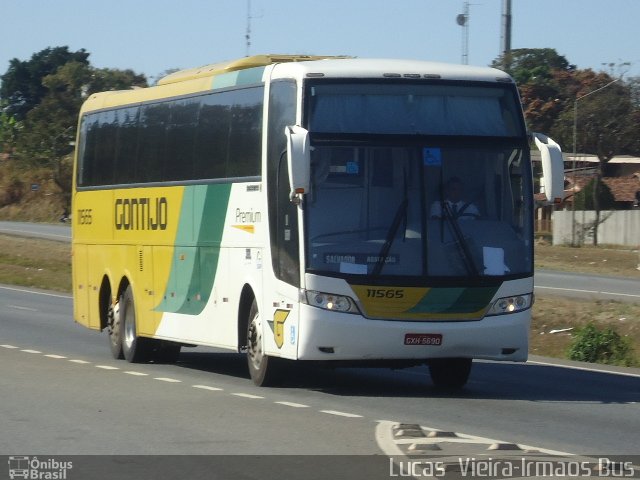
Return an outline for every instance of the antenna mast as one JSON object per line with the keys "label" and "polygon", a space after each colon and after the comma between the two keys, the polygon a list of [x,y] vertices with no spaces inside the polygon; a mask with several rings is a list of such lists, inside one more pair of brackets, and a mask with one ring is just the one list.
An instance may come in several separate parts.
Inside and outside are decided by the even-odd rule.
{"label": "antenna mast", "polygon": [[469,2],[465,1],[463,5],[463,13],[458,15],[456,19],[457,24],[463,28],[462,35],[462,64],[467,65],[469,58],[469,14],[470,16]]}
{"label": "antenna mast", "polygon": [[246,40],[246,57],[250,56],[251,38],[251,18],[252,20],[251,11],[251,0],[247,0],[247,25],[245,38]]}

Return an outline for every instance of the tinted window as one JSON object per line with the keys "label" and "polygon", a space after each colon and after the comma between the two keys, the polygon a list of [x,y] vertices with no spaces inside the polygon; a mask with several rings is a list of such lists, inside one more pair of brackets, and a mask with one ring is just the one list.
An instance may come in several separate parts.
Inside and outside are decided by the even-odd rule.
{"label": "tinted window", "polygon": [[86,186],[208,179],[260,176],[263,94],[263,86],[243,89],[221,92],[98,112],[84,116],[82,121],[78,176],[78,186]]}

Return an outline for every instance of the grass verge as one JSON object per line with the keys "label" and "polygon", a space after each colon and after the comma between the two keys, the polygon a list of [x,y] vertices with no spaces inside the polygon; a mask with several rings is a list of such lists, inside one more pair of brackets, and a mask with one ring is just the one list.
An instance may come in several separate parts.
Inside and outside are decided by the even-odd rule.
{"label": "grass verge", "polygon": [[71,292],[70,244],[66,243],[36,239],[0,235],[0,283],[31,287],[64,292]]}

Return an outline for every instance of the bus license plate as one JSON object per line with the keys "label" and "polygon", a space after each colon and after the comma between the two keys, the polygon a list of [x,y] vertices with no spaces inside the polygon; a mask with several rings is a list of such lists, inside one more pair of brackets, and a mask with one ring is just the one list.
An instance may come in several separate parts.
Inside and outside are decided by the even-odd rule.
{"label": "bus license plate", "polygon": [[433,334],[411,333],[406,333],[404,343],[406,345],[420,345],[441,346],[443,338],[441,334]]}

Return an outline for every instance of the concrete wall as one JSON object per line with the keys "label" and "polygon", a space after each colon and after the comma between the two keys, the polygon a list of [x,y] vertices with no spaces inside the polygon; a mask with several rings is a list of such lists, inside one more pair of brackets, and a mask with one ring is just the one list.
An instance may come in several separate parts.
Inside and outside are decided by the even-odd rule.
{"label": "concrete wall", "polygon": [[[621,245],[635,247],[640,246],[640,210],[627,210],[623,211],[601,211],[601,223],[598,228],[598,244]],[[553,245],[572,244],[572,210],[553,211]],[[595,219],[595,211],[575,211],[575,244],[592,244],[592,237],[593,223]]]}

